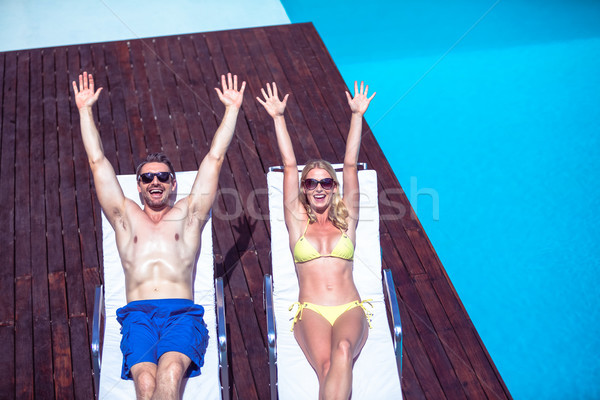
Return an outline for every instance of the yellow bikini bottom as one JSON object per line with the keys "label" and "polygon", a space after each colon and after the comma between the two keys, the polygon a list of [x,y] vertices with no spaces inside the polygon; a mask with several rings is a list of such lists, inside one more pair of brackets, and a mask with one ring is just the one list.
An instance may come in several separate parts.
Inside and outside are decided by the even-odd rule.
{"label": "yellow bikini bottom", "polygon": [[306,302],[302,303],[298,302],[293,303],[288,310],[291,311],[295,306],[299,306],[293,318],[289,319],[293,321],[291,331],[293,331],[294,324],[302,319],[302,314],[304,309],[309,309],[314,311],[322,316],[333,326],[335,322],[341,315],[347,311],[360,306],[363,310],[370,328],[372,328],[371,323],[373,314],[365,308],[364,303],[366,303],[373,307],[371,303],[372,299],[369,299],[361,301],[356,300],[349,303],[336,306],[327,306]]}

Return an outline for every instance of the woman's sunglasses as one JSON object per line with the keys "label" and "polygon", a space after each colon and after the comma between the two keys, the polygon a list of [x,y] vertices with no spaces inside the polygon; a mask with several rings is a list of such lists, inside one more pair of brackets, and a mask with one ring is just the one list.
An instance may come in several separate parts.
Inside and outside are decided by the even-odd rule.
{"label": "woman's sunglasses", "polygon": [[309,179],[305,179],[303,182],[305,189],[310,190],[315,190],[320,183],[321,187],[325,190],[328,190],[332,189],[335,183],[335,181],[331,178],[325,178],[321,180],[318,180],[310,178]]}
{"label": "woman's sunglasses", "polygon": [[155,173],[150,172],[146,173],[140,174],[139,179],[140,180],[145,184],[149,184],[153,181],[155,176],[157,177],[160,182],[164,183],[168,182],[172,175],[170,172],[159,172]]}

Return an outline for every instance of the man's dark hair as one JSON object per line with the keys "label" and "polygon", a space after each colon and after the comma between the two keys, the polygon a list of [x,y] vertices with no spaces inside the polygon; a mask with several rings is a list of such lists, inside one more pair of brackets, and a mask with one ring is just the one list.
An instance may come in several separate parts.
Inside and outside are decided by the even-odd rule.
{"label": "man's dark hair", "polygon": [[172,164],[169,159],[164,153],[159,152],[157,153],[153,153],[149,154],[143,162],[139,164],[136,170],[136,180],[139,180],[140,172],[142,168],[145,164],[155,162],[166,164],[174,178],[175,176],[175,172]]}

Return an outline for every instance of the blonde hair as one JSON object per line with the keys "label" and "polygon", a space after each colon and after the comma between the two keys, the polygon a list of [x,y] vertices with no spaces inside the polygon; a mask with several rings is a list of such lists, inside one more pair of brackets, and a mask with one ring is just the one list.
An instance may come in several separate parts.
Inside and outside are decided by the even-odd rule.
{"label": "blonde hair", "polygon": [[[332,193],[332,201],[330,209],[329,208],[328,219],[339,229],[346,231],[348,228],[348,224],[347,219],[349,215],[347,208],[338,190],[334,193]],[[302,171],[300,183],[302,185],[307,175],[312,169],[317,168],[323,169],[328,172],[328,173],[334,181],[336,186],[340,187],[336,172],[331,164],[324,160],[309,160],[306,164]],[[300,190],[300,200],[306,210],[310,223],[316,222],[316,215],[314,211],[311,207],[303,190]]]}

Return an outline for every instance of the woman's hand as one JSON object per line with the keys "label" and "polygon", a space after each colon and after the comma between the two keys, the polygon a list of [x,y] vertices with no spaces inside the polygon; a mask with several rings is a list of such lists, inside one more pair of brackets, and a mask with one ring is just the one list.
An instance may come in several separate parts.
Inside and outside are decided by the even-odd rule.
{"label": "woman's hand", "polygon": [[283,115],[286,107],[289,94],[285,95],[282,101],[278,99],[278,94],[277,87],[275,82],[272,83],[273,87],[267,82],[267,92],[263,87],[261,90],[265,100],[263,101],[260,97],[256,97],[259,103],[263,105],[268,114],[273,118]]}
{"label": "woman's hand", "polygon": [[348,91],[345,92],[348,100],[348,103],[353,114],[359,114],[362,116],[366,111],[371,101],[374,97],[376,93],[375,91],[369,98],[368,95],[368,85],[365,86],[363,81],[361,81],[360,90],[358,88],[358,84],[355,80],[354,87],[354,97],[352,98]]}

